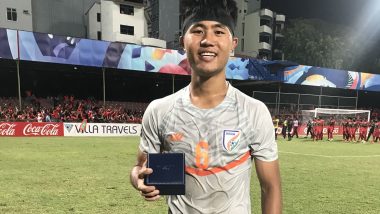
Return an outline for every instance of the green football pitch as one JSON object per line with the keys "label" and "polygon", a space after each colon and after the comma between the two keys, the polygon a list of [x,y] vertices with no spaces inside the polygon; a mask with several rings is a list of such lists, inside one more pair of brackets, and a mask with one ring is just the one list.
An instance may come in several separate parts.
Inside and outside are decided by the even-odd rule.
{"label": "green football pitch", "polygon": [[[0,142],[0,213],[113,213],[156,213],[167,213],[167,208],[163,197],[158,202],[145,202],[132,187],[129,182],[129,173],[131,168],[135,163],[138,142],[138,138],[7,138],[1,137]],[[283,192],[284,213],[293,214],[298,213],[313,214],[317,213],[346,214],[380,214],[380,144],[364,144],[344,143],[340,141],[328,142],[313,142],[308,139],[295,139],[291,141],[278,140]],[[251,193],[253,213],[260,213],[259,188],[255,173],[252,173]]]}

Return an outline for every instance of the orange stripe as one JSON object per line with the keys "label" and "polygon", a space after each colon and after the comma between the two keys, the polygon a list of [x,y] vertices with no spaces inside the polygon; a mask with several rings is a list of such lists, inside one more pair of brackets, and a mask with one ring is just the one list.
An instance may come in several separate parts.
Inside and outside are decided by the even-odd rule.
{"label": "orange stripe", "polygon": [[250,155],[250,151],[247,151],[240,159],[233,161],[222,167],[216,167],[208,169],[193,168],[188,166],[187,165],[185,171],[190,174],[194,174],[200,176],[205,176],[218,173],[224,171],[226,171],[244,163],[245,161],[249,159]]}

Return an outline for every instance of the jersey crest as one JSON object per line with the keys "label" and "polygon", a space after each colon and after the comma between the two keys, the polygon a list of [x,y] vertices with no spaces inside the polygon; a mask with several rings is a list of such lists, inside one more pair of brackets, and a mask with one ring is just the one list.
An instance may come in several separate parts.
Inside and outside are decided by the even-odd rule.
{"label": "jersey crest", "polygon": [[223,132],[223,136],[222,141],[223,147],[226,151],[230,152],[237,148],[239,142],[241,131],[237,130],[224,130]]}

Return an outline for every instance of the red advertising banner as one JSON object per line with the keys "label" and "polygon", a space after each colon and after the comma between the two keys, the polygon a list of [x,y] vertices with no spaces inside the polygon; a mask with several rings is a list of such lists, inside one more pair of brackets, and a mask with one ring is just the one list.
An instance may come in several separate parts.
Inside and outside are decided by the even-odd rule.
{"label": "red advertising banner", "polygon": [[14,136],[18,137],[18,136],[22,137],[47,136],[64,136],[64,134],[63,123],[55,123],[35,122],[0,122],[0,137],[3,136]]}

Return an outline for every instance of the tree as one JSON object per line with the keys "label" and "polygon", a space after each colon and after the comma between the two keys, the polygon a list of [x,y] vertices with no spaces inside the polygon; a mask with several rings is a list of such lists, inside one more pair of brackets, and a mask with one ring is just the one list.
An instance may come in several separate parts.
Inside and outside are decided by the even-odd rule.
{"label": "tree", "polygon": [[284,32],[284,40],[281,44],[287,60],[294,61],[301,64],[324,67],[330,68],[351,70],[356,67],[358,57],[355,52],[357,44],[346,36],[350,34],[350,29],[345,27],[324,22],[320,20],[312,19],[295,19],[291,20]]}

